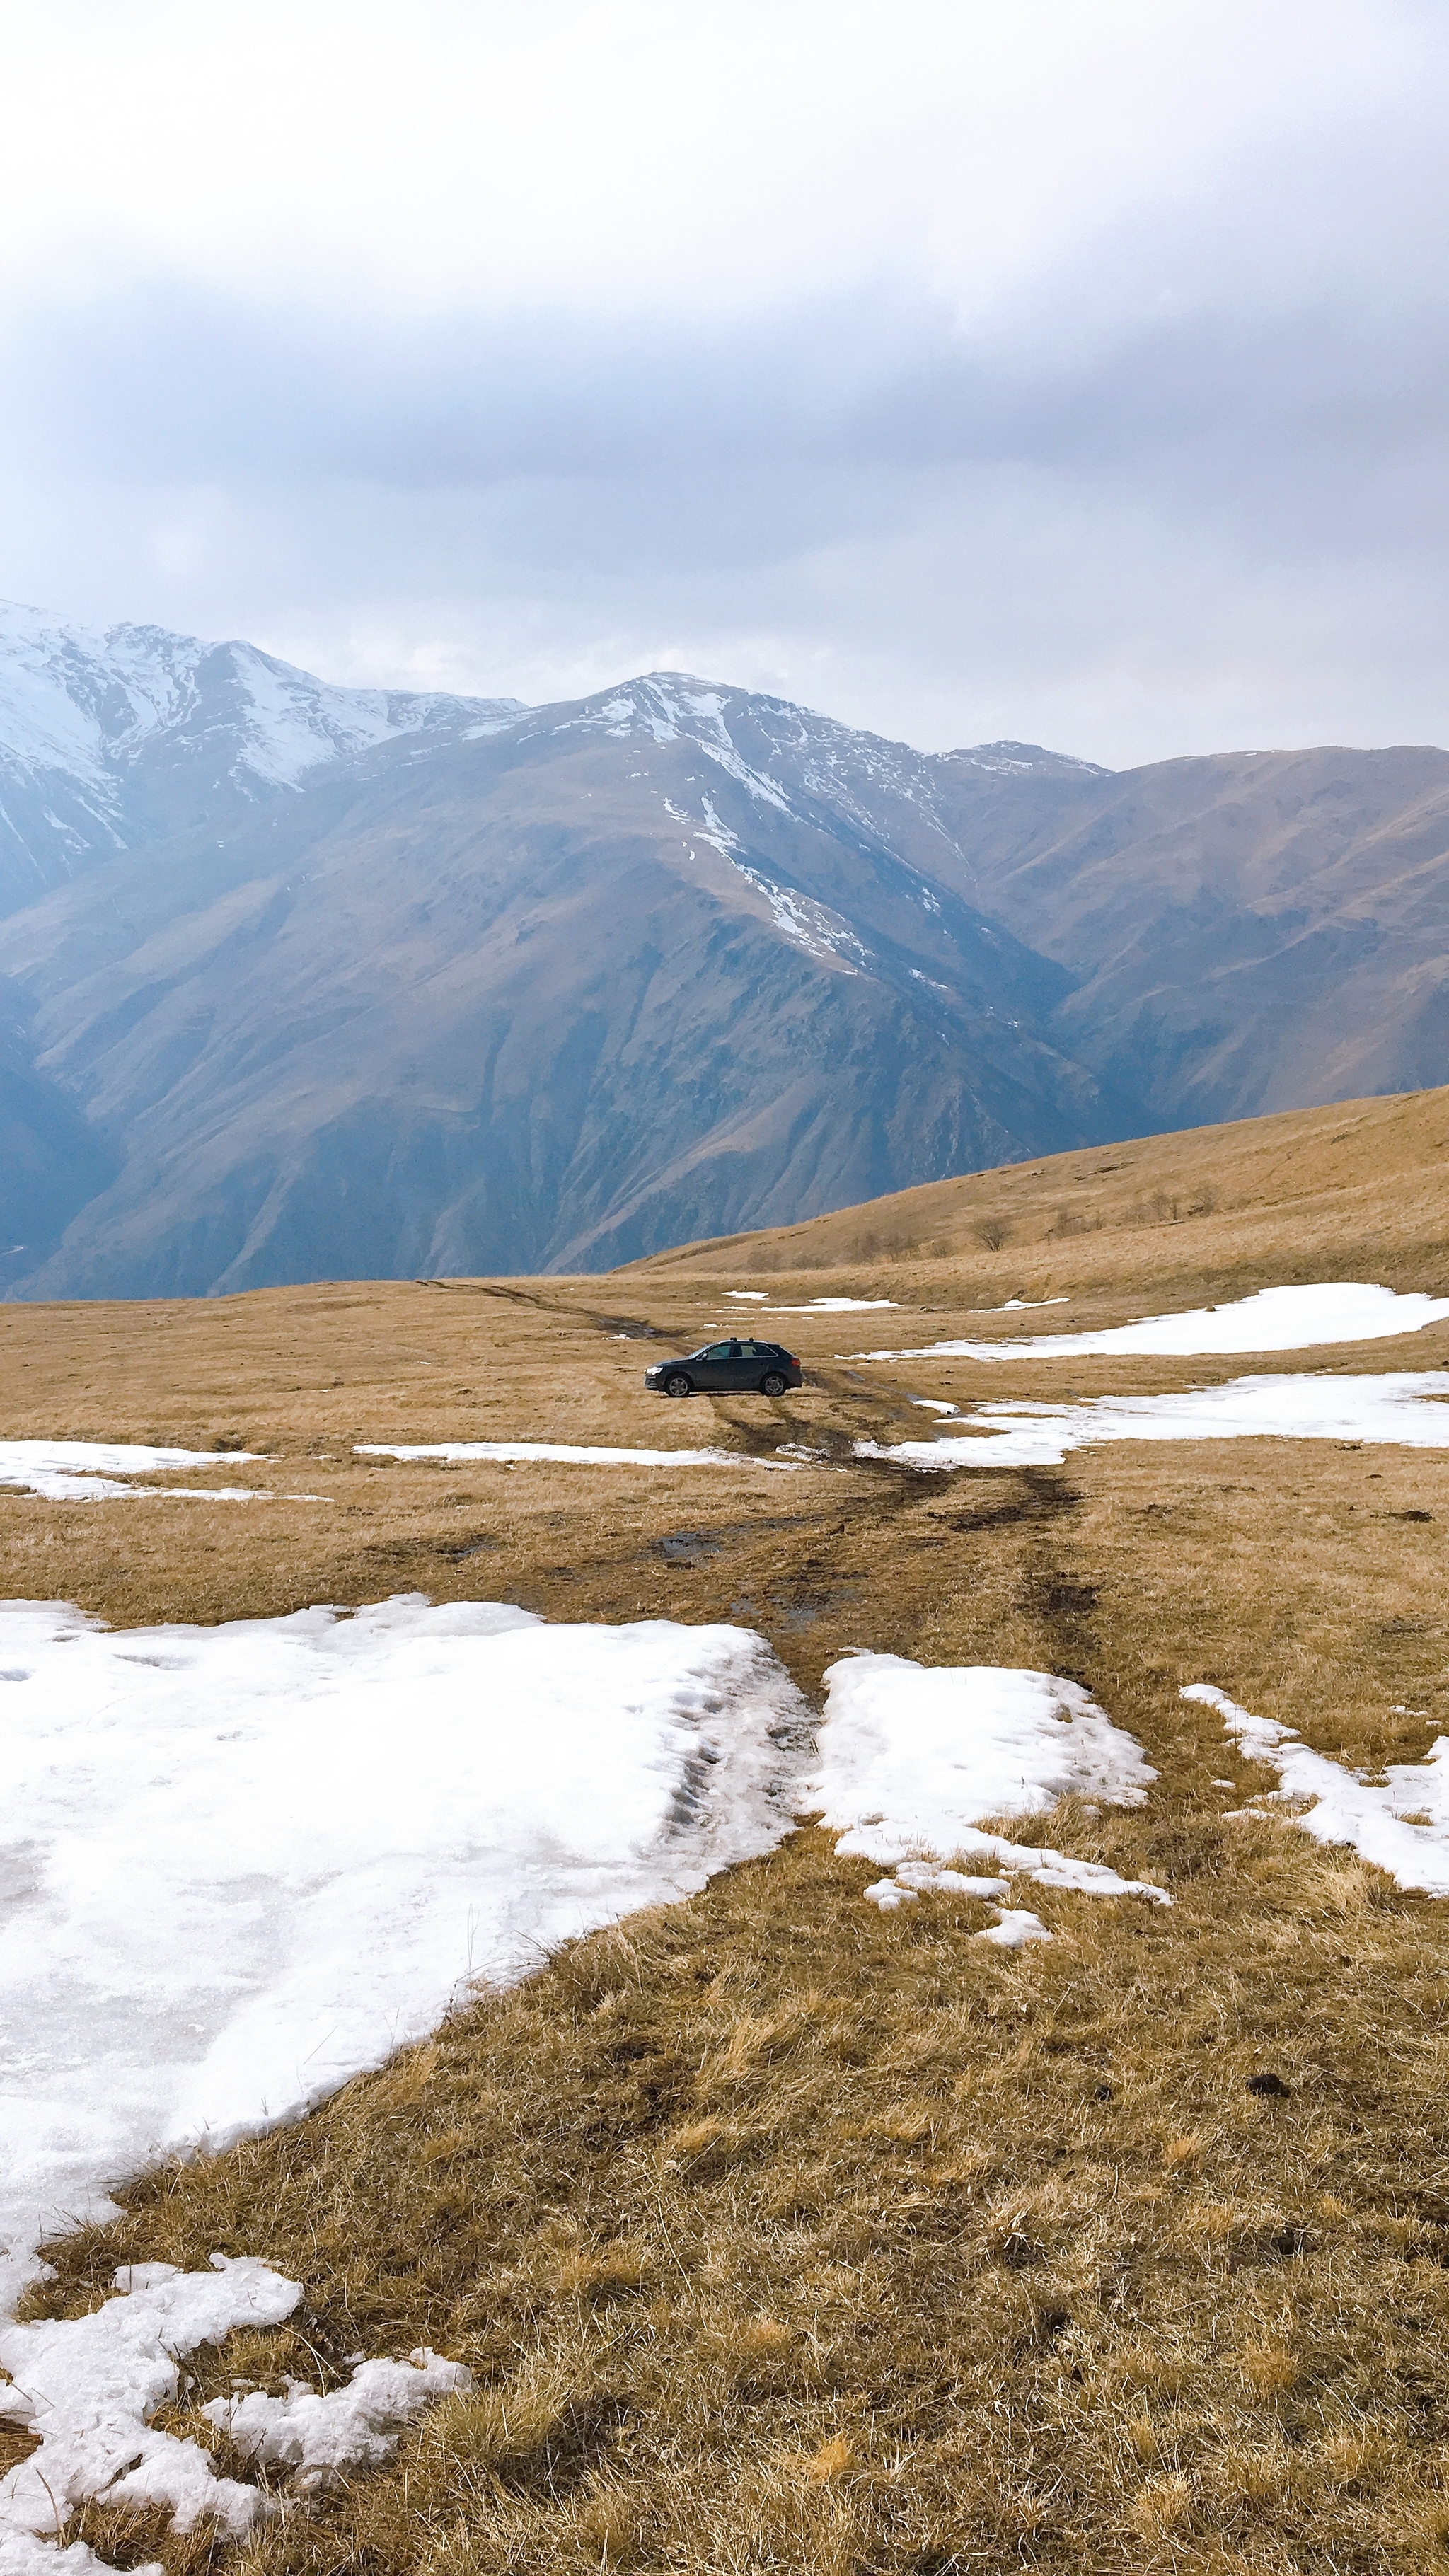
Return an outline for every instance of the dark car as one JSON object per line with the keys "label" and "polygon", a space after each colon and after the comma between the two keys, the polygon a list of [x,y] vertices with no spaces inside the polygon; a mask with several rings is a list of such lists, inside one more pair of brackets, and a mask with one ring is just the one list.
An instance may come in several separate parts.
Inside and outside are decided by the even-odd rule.
{"label": "dark car", "polygon": [[774,1398],[802,1385],[801,1362],[781,1346],[752,1339],[730,1339],[710,1344],[687,1356],[654,1365],[645,1372],[646,1388],[680,1398],[697,1392],[758,1392]]}

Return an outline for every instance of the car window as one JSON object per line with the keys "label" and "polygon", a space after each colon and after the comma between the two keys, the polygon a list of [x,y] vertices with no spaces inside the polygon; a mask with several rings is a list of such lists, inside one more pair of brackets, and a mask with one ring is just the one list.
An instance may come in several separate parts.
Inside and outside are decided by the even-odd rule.
{"label": "car window", "polygon": [[723,1360],[730,1356],[731,1345],[727,1342],[722,1342],[708,1347],[694,1356],[712,1360]]}

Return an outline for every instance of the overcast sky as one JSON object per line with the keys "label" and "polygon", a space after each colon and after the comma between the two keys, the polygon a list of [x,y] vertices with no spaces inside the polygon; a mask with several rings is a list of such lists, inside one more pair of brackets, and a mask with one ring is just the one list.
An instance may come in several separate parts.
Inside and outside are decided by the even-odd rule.
{"label": "overcast sky", "polygon": [[1446,247],[1449,10],[1435,0],[547,0],[92,0],[0,0],[8,111],[0,177],[0,592],[94,625],[128,618],[254,641],[335,679],[563,697],[660,665],[763,687],[930,748],[1013,735],[1116,764],[1188,751],[1325,740],[1449,742]]}

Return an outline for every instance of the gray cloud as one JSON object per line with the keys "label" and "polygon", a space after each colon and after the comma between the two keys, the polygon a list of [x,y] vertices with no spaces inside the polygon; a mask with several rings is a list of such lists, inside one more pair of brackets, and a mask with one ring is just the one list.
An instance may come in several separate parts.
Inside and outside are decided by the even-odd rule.
{"label": "gray cloud", "polygon": [[1008,731],[1115,761],[1247,741],[1449,736],[1449,656],[1439,608],[1449,564],[1449,312],[1437,256],[1449,190],[1434,140],[1439,55],[1430,44],[1418,85],[1290,137],[1245,142],[1206,183],[1156,193],[1061,237],[1025,280],[966,309],[951,279],[884,247],[877,271],[828,288],[783,271],[774,296],[599,306],[558,290],[506,311],[451,295],[428,314],[295,288],[143,275],[8,307],[0,588],[97,621],[130,614],[255,638],[346,677],[563,693],[665,660],[809,697],[842,714],[934,744]]}

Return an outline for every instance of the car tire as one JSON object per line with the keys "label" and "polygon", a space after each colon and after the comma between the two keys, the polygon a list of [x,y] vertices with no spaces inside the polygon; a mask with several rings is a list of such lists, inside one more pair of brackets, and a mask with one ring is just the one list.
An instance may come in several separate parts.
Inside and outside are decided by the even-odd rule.
{"label": "car tire", "polygon": [[776,1398],[786,1393],[788,1384],[786,1377],[778,1372],[769,1372],[760,1381],[760,1392],[767,1397]]}
{"label": "car tire", "polygon": [[664,1382],[664,1392],[672,1398],[682,1398],[690,1396],[693,1392],[693,1384],[688,1375],[681,1371],[675,1371]]}

